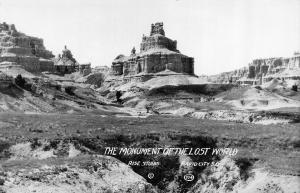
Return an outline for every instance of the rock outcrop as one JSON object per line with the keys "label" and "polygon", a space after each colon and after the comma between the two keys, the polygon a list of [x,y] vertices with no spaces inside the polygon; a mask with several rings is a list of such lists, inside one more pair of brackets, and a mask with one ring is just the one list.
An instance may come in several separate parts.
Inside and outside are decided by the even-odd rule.
{"label": "rock outcrop", "polygon": [[0,23],[0,70],[5,71],[9,70],[11,68],[21,68],[29,72],[34,73],[42,72],[46,71],[50,72],[54,72],[62,75],[72,73],[78,71],[83,75],[88,75],[91,71],[91,63],[83,64],[79,64],[73,56],[70,50],[66,46],[62,53],[56,59],[50,50],[49,52],[44,46],[43,39],[35,37],[29,36],[16,30],[15,26],[12,24],[10,25],[5,23]]}
{"label": "rock outcrop", "polygon": [[91,63],[87,63],[85,64],[79,64],[79,69],[80,75],[81,73],[84,77],[85,76],[89,75],[92,71],[91,67]]}
{"label": "rock outcrop", "polygon": [[24,67],[26,71],[32,72],[51,71],[55,70],[54,69],[53,61],[49,60],[54,57],[52,53],[45,48],[43,41],[43,39],[25,35],[24,33],[18,32],[13,24],[9,25],[5,23],[0,23],[0,63],[4,62],[9,63],[15,63]]}
{"label": "rock outcrop", "polygon": [[55,71],[60,74],[68,74],[72,73],[76,71],[76,67],[78,67],[78,64],[76,60],[73,56],[71,51],[65,45],[63,52],[62,50],[62,55],[59,54],[58,57],[53,59],[55,68]]}
{"label": "rock outcrop", "polygon": [[208,77],[209,81],[217,83],[231,83],[248,84],[252,84],[259,85],[265,82],[267,82],[275,78],[285,80],[300,80],[300,53],[296,53],[291,57],[284,58],[282,57],[276,58],[256,59],[251,62],[248,66],[240,69],[215,75]]}
{"label": "rock outcrop", "polygon": [[152,24],[151,29],[150,36],[143,36],[141,45],[140,46],[140,53],[136,53],[135,47],[132,50],[130,56],[119,55],[115,59],[112,64],[112,74],[119,76],[121,75],[126,76],[131,76],[152,74],[168,70],[178,73],[186,74],[190,75],[194,75],[194,59],[190,57],[184,55],[180,53],[177,49],[177,41],[172,40],[166,37],[163,27],[163,23],[155,23],[157,24]]}
{"label": "rock outcrop", "polygon": [[210,82],[219,83],[227,83],[234,82],[238,80],[242,77],[247,77],[249,71],[247,67],[244,67],[233,71],[225,72],[215,75],[209,76],[208,79]]}
{"label": "rock outcrop", "polygon": [[54,58],[53,60],[54,62],[55,72],[62,75],[67,74],[71,74],[71,73],[79,71],[80,74],[84,76],[85,76],[91,73],[91,63],[81,64],[79,64],[75,58],[73,56],[72,52],[65,46],[63,50],[61,56],[59,53],[58,57]]}

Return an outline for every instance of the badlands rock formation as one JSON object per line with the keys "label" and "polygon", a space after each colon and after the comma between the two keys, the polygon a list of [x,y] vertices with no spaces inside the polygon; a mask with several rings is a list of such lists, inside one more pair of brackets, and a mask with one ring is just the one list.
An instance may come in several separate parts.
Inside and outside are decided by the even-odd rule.
{"label": "badlands rock formation", "polygon": [[135,76],[140,76],[152,74],[160,72],[167,70],[171,71],[175,73],[179,73],[191,75],[194,75],[194,59],[190,57],[184,55],[180,53],[177,49],[177,40],[172,40],[166,37],[163,27],[163,23],[155,23],[157,24],[152,24],[151,29],[150,36],[143,36],[141,45],[140,46],[140,53],[136,53],[135,47],[132,50],[130,56],[119,55],[115,59],[112,64],[112,74],[118,76],[122,75],[126,77]]}
{"label": "badlands rock formation", "polygon": [[75,72],[75,66],[78,66],[78,64],[76,60],[73,56],[72,52],[68,49],[67,50],[67,46],[65,46],[63,52],[62,50],[62,55],[59,54],[57,58],[53,59],[56,71],[61,74],[64,74],[71,73]]}
{"label": "badlands rock formation", "polygon": [[78,71],[82,75],[88,75],[91,71],[91,63],[84,64],[80,64],[76,61],[71,52],[66,46],[61,55],[56,58],[55,59],[53,54],[44,47],[43,39],[35,37],[29,36],[16,30],[15,26],[12,24],[10,25],[5,23],[0,23],[0,71],[12,71],[11,68],[15,71],[21,72],[25,70],[32,73],[37,73],[45,71],[58,73],[62,75],[72,73]]}
{"label": "badlands rock formation", "polygon": [[0,23],[0,67],[4,68],[8,68],[10,64],[15,65],[19,65],[29,72],[53,71],[53,63],[50,59],[54,57],[52,53],[46,49],[43,43],[43,39],[38,38],[26,35],[26,34],[17,31],[14,25],[9,25],[5,23]]}
{"label": "badlands rock formation", "polygon": [[300,53],[295,52],[293,56],[285,58],[282,57],[276,58],[256,59],[251,62],[248,67],[245,67],[240,69],[211,76],[209,78],[210,82],[227,83],[252,84],[258,85],[276,78],[276,79],[287,80],[300,80]]}
{"label": "badlands rock formation", "polygon": [[58,57],[57,57],[53,59],[54,63],[54,67],[56,72],[61,75],[68,74],[78,71],[81,75],[85,76],[91,73],[91,65],[90,63],[84,64],[79,64],[75,58],[73,56],[72,52],[65,45],[64,50],[63,49],[61,56],[59,53]]}

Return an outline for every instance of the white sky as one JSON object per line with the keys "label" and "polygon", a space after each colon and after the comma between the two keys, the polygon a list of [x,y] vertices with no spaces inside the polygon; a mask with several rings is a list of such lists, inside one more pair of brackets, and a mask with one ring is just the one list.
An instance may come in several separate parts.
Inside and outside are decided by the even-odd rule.
{"label": "white sky", "polygon": [[229,71],[247,65],[253,58],[291,56],[294,51],[300,50],[300,0],[0,0],[0,22],[5,22],[16,25],[17,30],[33,36],[43,38],[46,48],[52,51],[56,55],[60,53],[64,45],[68,47],[79,62],[91,62],[93,66],[102,65],[110,66],[113,59],[119,54],[129,55],[133,45],[139,50],[142,34],[149,35],[151,23],[164,22],[164,26],[167,37],[178,40],[178,49],[184,54],[195,58],[195,74],[214,74],[225,71]]}

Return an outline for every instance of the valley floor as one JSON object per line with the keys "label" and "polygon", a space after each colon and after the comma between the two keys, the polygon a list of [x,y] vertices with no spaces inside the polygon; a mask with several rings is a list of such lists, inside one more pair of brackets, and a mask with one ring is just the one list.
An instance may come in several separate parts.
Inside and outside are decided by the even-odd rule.
{"label": "valley floor", "polygon": [[[64,114],[34,114],[12,113],[0,113],[0,128],[1,166],[4,171],[15,171],[19,169],[24,169],[24,165],[31,166],[27,164],[32,158],[28,152],[22,159],[17,157],[20,153],[15,153],[15,159],[12,159],[12,152],[11,148],[17,144],[22,144],[30,142],[32,149],[36,149],[44,143],[57,144],[72,143],[76,148],[80,150],[81,154],[103,155],[106,147],[196,147],[238,148],[238,153],[232,159],[247,166],[245,170],[252,169],[250,170],[259,169],[278,175],[285,175],[300,176],[300,138],[299,123],[285,124],[276,124],[264,125],[248,123],[240,123],[225,121],[221,121],[171,116],[159,116],[151,115],[146,118],[125,116],[122,114],[113,114],[103,112],[98,113]],[[155,157],[162,165],[169,164],[170,161],[175,162],[167,168],[160,167],[154,168],[144,168],[132,166],[133,171],[144,177],[151,185],[166,187],[167,185],[160,184],[165,175],[169,175],[168,179],[170,184],[179,166],[179,158],[175,157],[167,158]],[[127,164],[129,160],[142,160],[153,159],[148,157],[138,157],[114,156],[119,160]],[[155,174],[162,173],[156,179],[150,180],[146,177],[149,171],[154,171]],[[192,161],[203,161],[196,157],[191,156]],[[208,157],[204,159],[222,159],[222,155],[215,158]],[[53,156],[45,157],[45,160],[49,159],[53,159]],[[19,159],[27,161],[17,161],[17,164],[13,163]],[[63,157],[56,154],[56,158]],[[47,151],[44,146],[43,151]]]}

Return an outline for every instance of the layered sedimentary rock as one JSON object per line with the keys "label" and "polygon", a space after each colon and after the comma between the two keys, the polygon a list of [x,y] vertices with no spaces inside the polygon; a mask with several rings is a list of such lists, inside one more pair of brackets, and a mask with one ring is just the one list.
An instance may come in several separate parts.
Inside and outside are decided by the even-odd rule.
{"label": "layered sedimentary rock", "polygon": [[64,51],[63,49],[61,56],[59,53],[58,57],[57,57],[53,59],[54,63],[55,72],[63,75],[65,74],[69,74],[74,72],[79,71],[79,73],[85,76],[91,73],[91,63],[81,64],[79,64],[73,56],[72,52],[65,46]]}
{"label": "layered sedimentary rock", "polygon": [[73,56],[71,51],[68,48],[67,50],[67,46],[65,46],[63,52],[62,50],[62,55],[59,54],[58,57],[53,59],[54,63],[55,71],[60,74],[67,74],[75,72],[77,67],[78,67],[78,64],[76,60]]}
{"label": "layered sedimentary rock", "polygon": [[140,52],[137,54],[135,48],[132,49],[130,56],[119,55],[115,59],[112,64],[112,74],[115,75],[131,76],[157,73],[166,70],[172,71],[178,73],[193,75],[194,73],[194,58],[186,56],[180,53],[177,49],[177,41],[172,40],[166,37],[163,27],[163,23],[155,23],[157,24],[152,24],[151,29],[150,36],[143,36],[142,41],[140,47]]}
{"label": "layered sedimentary rock", "polygon": [[83,75],[84,76],[85,76],[91,73],[92,71],[91,67],[91,63],[87,63],[85,64],[79,64],[79,68],[78,66],[79,70],[79,73]]}
{"label": "layered sedimentary rock", "polygon": [[275,78],[282,79],[300,80],[300,54],[296,52],[292,57],[283,58],[283,57],[274,58],[258,59],[253,60],[248,66],[240,69],[215,75],[209,77],[209,80],[213,82],[224,83],[229,83],[252,84],[260,84],[271,80]]}
{"label": "layered sedimentary rock", "polygon": [[52,53],[45,48],[44,44],[42,39],[26,35],[22,33],[17,31],[14,25],[9,25],[5,23],[0,23],[0,63],[4,62],[8,62],[15,63],[24,67],[28,71],[32,72],[49,71],[53,71],[54,67],[53,63],[50,59],[54,57]]}
{"label": "layered sedimentary rock", "polygon": [[[300,80],[300,71],[299,73],[300,65],[300,54],[298,53],[294,53],[293,57],[283,58],[284,57],[277,58],[259,59],[255,60],[250,64],[249,65],[249,69],[248,78],[259,79],[263,79],[263,81],[267,81],[272,79],[274,78],[287,79]],[[295,74],[294,72],[299,72]]]}
{"label": "layered sedimentary rock", "polygon": [[217,83],[226,83],[235,82],[241,78],[242,77],[247,77],[249,71],[247,67],[243,67],[243,68],[232,71],[220,73],[220,74],[209,76],[208,79],[209,81]]}

